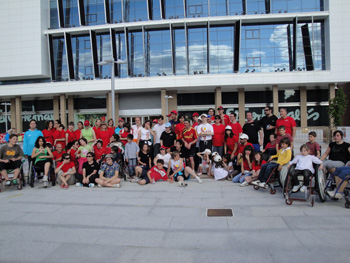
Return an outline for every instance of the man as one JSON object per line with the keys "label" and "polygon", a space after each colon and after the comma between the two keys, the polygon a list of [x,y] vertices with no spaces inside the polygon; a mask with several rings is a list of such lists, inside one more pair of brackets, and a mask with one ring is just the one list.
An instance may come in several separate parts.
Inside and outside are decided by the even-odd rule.
{"label": "man", "polygon": [[[29,165],[32,161],[31,155],[36,141],[39,136],[43,136],[42,132],[36,129],[37,125],[37,123],[36,121],[32,119],[29,124],[30,128],[26,133],[25,131],[23,142],[23,151],[25,158],[28,158]],[[29,169],[30,169],[30,164],[28,168]],[[29,170],[28,172],[29,175]]]}
{"label": "man", "polygon": [[292,117],[288,116],[287,115],[287,111],[285,108],[281,108],[279,112],[280,112],[280,117],[276,122],[275,132],[278,136],[279,135],[278,130],[279,127],[283,125],[286,129],[286,133],[292,136],[293,140],[295,138],[296,132],[296,123],[294,119]]}
{"label": "man", "polygon": [[212,135],[215,133],[211,124],[207,123],[208,116],[206,114],[202,114],[200,117],[202,121],[202,125],[201,123],[198,128],[199,132],[198,136],[200,137],[200,142],[199,144],[200,152],[202,152],[206,149],[212,150]]}
{"label": "man", "polygon": [[[251,112],[247,112],[246,115],[246,117],[247,121],[243,127],[243,132],[248,135],[249,139],[248,142],[252,143],[254,148],[255,153],[256,152],[260,151],[260,146],[263,145],[263,133],[259,123],[255,120],[253,120],[253,117]],[[259,141],[259,137],[260,135],[260,139]]]}
{"label": "man", "polygon": [[217,110],[218,110],[218,115],[220,116],[221,120],[220,122],[226,127],[226,125],[230,124],[230,119],[228,115],[224,114],[224,108],[221,106],[219,106]]}
{"label": "man", "polygon": [[182,132],[182,141],[184,142],[184,146],[186,149],[187,150],[190,161],[191,168],[194,170],[195,170],[194,156],[196,155],[196,143],[198,140],[197,132],[196,132],[195,128],[194,128],[190,126],[190,122],[187,118],[184,122],[185,127],[183,131]]}
{"label": "man", "polygon": [[266,106],[264,110],[265,115],[260,121],[260,126],[262,127],[263,131],[264,139],[263,146],[264,150],[266,146],[270,141],[270,135],[275,133],[276,123],[276,121],[279,119],[274,115],[272,113],[272,107]]}
{"label": "man", "polygon": [[123,130],[124,121],[121,117],[118,121],[118,125],[115,130],[115,134],[118,134],[119,136],[120,131]]}
{"label": "man", "polygon": [[210,125],[213,119],[214,120],[215,115],[215,111],[214,108],[209,108],[208,111],[208,116],[209,114],[208,120],[207,120]]}
{"label": "man", "polygon": [[159,153],[161,144],[160,142],[160,138],[162,134],[165,130],[164,118],[161,114],[156,120],[157,120],[157,123],[154,125],[153,130],[155,132],[154,143],[154,157]]}
{"label": "man", "polygon": [[231,111],[230,116],[230,123],[227,125],[230,125],[232,129],[233,134],[237,137],[237,141],[239,137],[243,132],[242,128],[239,122],[237,122],[237,114],[235,112]]}
{"label": "man", "polygon": [[11,134],[16,134],[16,130],[14,126],[12,129],[11,127],[11,129],[7,131],[5,138],[5,141],[8,142],[9,142],[9,138]]}
{"label": "man", "polygon": [[247,134],[244,133],[240,135],[239,139],[238,148],[237,150],[234,155],[233,155],[232,153],[231,158],[232,159],[234,159],[234,156],[235,154],[237,157],[237,159],[239,159],[243,152],[245,147],[249,145],[253,147],[253,146],[249,141],[248,143],[249,137]]}
{"label": "man", "polygon": [[177,118],[177,113],[178,115],[177,111],[174,110],[170,112],[171,113],[167,115],[168,119],[168,121],[171,125],[171,129],[174,133],[175,132],[175,128],[176,124],[180,123],[176,120]]}
{"label": "man", "polygon": [[54,158],[52,159],[56,162],[57,162],[61,161],[62,157],[63,154],[66,153],[63,149],[62,145],[59,142],[56,146],[56,150],[53,153]]}
{"label": "man", "polygon": [[198,122],[199,118],[199,114],[196,112],[192,114],[193,122],[192,127],[194,128],[200,124]]}
{"label": "man", "polygon": [[142,128],[141,119],[140,117],[136,117],[135,119],[135,123],[137,124],[131,126],[134,138],[133,141],[137,143],[138,142],[138,138],[139,132],[141,129]]}
{"label": "man", "polygon": [[[8,144],[3,146],[0,150],[0,170],[1,174],[5,179],[6,181],[5,186],[18,185],[18,183],[17,179],[20,173],[21,161],[22,158],[24,154],[21,148],[17,143],[18,138],[16,134],[11,134],[9,137],[9,142]],[[9,169],[14,170],[14,176],[12,182],[9,180],[7,170],[11,170]]]}

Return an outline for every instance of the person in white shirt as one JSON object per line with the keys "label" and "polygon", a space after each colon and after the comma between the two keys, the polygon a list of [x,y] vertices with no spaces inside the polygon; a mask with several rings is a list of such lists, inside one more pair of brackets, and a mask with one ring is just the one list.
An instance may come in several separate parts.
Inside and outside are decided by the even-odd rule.
{"label": "person in white shirt", "polygon": [[140,117],[136,117],[135,120],[136,124],[131,126],[134,138],[133,141],[137,143],[138,142],[139,132],[142,128],[141,119]]}
{"label": "person in white shirt", "polygon": [[[156,156],[160,151],[160,145],[161,147],[160,139],[161,135],[165,130],[164,118],[161,114],[158,118],[158,123],[154,125],[153,130],[155,132],[154,143],[154,156]],[[156,163],[155,164],[156,166]]]}
{"label": "person in white shirt", "polygon": [[202,152],[206,149],[212,150],[212,135],[215,133],[211,124],[207,123],[207,116],[206,114],[202,114],[200,117],[202,121],[202,124],[199,125],[198,130],[198,134],[200,142],[199,145],[199,151]]}
{"label": "person in white shirt", "polygon": [[163,146],[161,146],[160,149],[160,153],[156,155],[155,159],[154,160],[154,164],[156,165],[158,160],[160,160],[160,159],[164,161],[164,169],[166,169],[167,170],[169,162],[171,158],[171,154],[166,152],[166,148]]}

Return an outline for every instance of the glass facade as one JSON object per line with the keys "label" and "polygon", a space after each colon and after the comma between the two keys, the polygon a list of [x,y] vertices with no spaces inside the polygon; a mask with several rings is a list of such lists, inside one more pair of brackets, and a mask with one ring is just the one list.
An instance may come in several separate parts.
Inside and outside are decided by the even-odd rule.
{"label": "glass facade", "polygon": [[79,17],[78,4],[77,0],[62,0],[63,14],[64,27],[76,27],[80,26],[80,21]]}
{"label": "glass facade", "polygon": [[306,0],[308,1],[302,0],[271,0],[271,12],[274,13],[281,13],[304,12],[319,11],[323,11],[324,9],[324,0]]}
{"label": "glass facade", "polygon": [[110,13],[110,17],[111,23],[121,23],[123,22],[122,11],[122,0],[110,0],[109,3]]}
{"label": "glass facade", "polygon": [[123,0],[124,6],[123,5],[124,17],[124,21],[127,22],[143,21],[148,20],[148,17],[147,4],[146,0]]}
{"label": "glass facade", "polygon": [[246,13],[246,8],[245,1],[243,4],[242,0],[230,0],[229,3],[229,14],[232,15],[245,15]]}
{"label": "glass facade", "polygon": [[[112,52],[110,35],[108,34],[97,34],[96,37],[98,61],[101,61],[110,59],[113,57]],[[100,65],[99,68],[99,75],[101,79],[106,79],[111,77],[111,64],[106,64],[108,65]]]}
{"label": "glass facade", "polygon": [[207,74],[207,65],[208,61],[207,60],[207,27],[200,27],[198,28],[188,28],[188,51],[189,71],[189,75],[203,74]]}
{"label": "glass facade", "polygon": [[265,0],[247,0],[247,14],[263,14],[268,13],[268,8],[269,10],[268,3],[270,1]]}
{"label": "glass facade", "polygon": [[187,51],[186,44],[185,29],[183,28],[176,28],[173,30],[174,56],[174,62],[175,74],[178,75],[183,75],[187,74]]}
{"label": "glass facade", "polygon": [[74,75],[76,80],[89,80],[94,79],[94,75],[92,62],[91,45],[90,40],[90,36],[72,36],[72,49],[73,57],[74,71]]}
{"label": "glass facade", "polygon": [[226,16],[228,14],[227,5],[227,0],[211,0],[210,3],[210,16]]}
{"label": "glass facade", "polygon": [[88,25],[96,25],[105,24],[105,17],[104,0],[84,0],[85,16],[85,24]]}
{"label": "glass facade", "polygon": [[59,28],[58,16],[57,1],[58,0],[50,0],[50,29],[55,29]]}
{"label": "glass facade", "polygon": [[54,73],[55,74],[54,79],[57,81],[68,81],[69,79],[68,68],[67,64],[66,49],[65,42],[63,37],[56,37],[58,38],[53,38],[53,59],[52,57],[55,66]]}
{"label": "glass facade", "polygon": [[129,55],[128,59],[129,63],[130,76],[135,77],[144,77],[145,69],[145,65],[143,49],[144,48],[143,41],[143,35],[142,31],[136,31],[134,32],[129,32],[128,38],[129,44]]}
{"label": "glass facade", "polygon": [[152,14],[151,19],[153,20],[157,20],[161,19],[161,18],[160,1],[158,0],[153,0],[151,1],[152,5],[152,9],[151,9]]}
{"label": "glass facade", "polygon": [[199,17],[208,16],[208,0],[188,0],[186,1],[187,5],[187,17]]}
{"label": "glass facade", "polygon": [[[126,45],[125,40],[125,36],[124,32],[116,32],[115,36],[116,46],[116,50],[117,60],[122,60],[126,62],[127,60]],[[124,78],[128,76],[127,64],[120,64],[115,66],[119,67],[118,68],[118,76],[122,77]]]}
{"label": "glass facade", "polygon": [[183,1],[179,0],[164,0],[163,3],[165,11],[165,17],[166,19],[170,19],[183,18],[184,16],[184,10]]}

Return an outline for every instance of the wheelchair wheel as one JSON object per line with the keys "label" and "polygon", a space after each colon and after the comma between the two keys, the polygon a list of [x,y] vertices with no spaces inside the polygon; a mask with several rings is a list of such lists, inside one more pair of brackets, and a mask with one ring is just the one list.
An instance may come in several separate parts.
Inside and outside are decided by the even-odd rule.
{"label": "wheelchair wheel", "polygon": [[270,189],[270,194],[276,194],[276,189]]}
{"label": "wheelchair wheel", "polygon": [[350,203],[348,202],[345,203],[345,208],[349,209],[350,207]]}
{"label": "wheelchair wheel", "polygon": [[293,188],[291,180],[291,176],[289,173],[285,178],[285,180],[283,186],[283,192],[286,194],[288,194],[291,190]]}
{"label": "wheelchair wheel", "polygon": [[254,185],[254,189],[257,190],[259,190],[259,186]]}
{"label": "wheelchair wheel", "polygon": [[323,171],[324,170],[315,170],[315,180],[316,184],[315,185],[321,202],[325,202],[326,200],[326,195],[325,190],[326,184],[325,177]]}
{"label": "wheelchair wheel", "polygon": [[292,205],[293,203],[293,201],[289,199],[286,199],[285,202],[287,205]]}

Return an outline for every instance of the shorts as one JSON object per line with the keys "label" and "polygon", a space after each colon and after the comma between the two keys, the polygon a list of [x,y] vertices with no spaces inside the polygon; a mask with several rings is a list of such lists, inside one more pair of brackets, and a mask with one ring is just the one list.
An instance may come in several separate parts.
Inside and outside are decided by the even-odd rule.
{"label": "shorts", "polygon": [[[176,182],[177,180],[177,176],[181,176],[185,179],[183,180],[189,180],[190,178],[190,176],[186,177],[184,171],[184,169],[180,171],[174,175],[174,178]],[[173,174],[173,170],[171,168],[170,173],[171,174]]]}
{"label": "shorts", "polygon": [[8,163],[0,162],[0,171],[5,170],[10,170],[19,169],[21,167],[22,161],[20,160],[16,160],[18,161],[11,161]]}
{"label": "shorts", "polygon": [[344,165],[346,164],[341,161],[339,161],[327,160],[323,162],[323,166],[327,169],[337,168],[339,167],[346,166]]}
{"label": "shorts", "polygon": [[47,160],[42,160],[35,163],[34,167],[36,171],[44,171],[44,167],[47,162],[51,163],[50,162],[50,160],[49,160],[45,159]]}
{"label": "shorts", "polygon": [[146,181],[146,184],[149,184],[150,182],[150,181],[147,174],[150,169],[147,167],[142,167],[142,172],[140,176],[141,181],[142,179]]}
{"label": "shorts", "polygon": [[202,163],[198,165],[202,168],[202,172],[205,173],[206,173],[209,167],[209,164],[208,163],[204,165],[204,164],[203,165]]}

